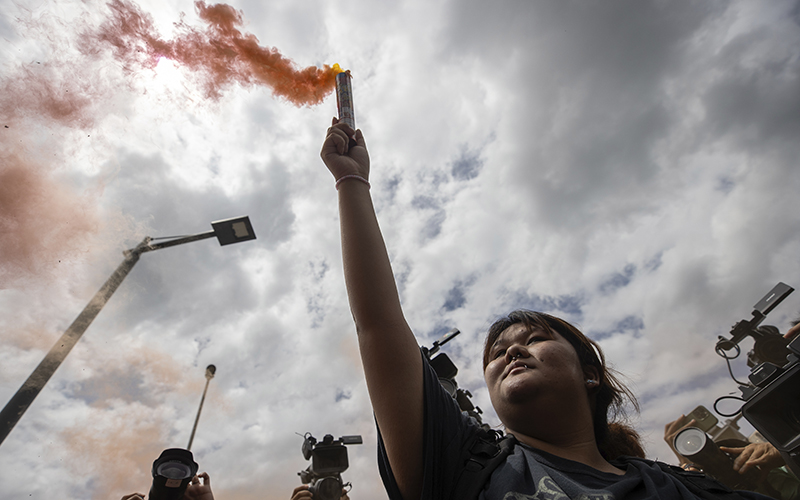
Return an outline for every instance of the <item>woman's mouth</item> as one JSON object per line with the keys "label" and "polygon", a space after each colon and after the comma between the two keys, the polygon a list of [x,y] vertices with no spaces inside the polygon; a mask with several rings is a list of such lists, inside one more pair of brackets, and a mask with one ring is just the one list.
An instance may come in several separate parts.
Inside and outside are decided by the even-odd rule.
{"label": "woman's mouth", "polygon": [[526,364],[520,361],[516,361],[509,365],[509,369],[507,375],[510,375],[522,372],[530,368]]}

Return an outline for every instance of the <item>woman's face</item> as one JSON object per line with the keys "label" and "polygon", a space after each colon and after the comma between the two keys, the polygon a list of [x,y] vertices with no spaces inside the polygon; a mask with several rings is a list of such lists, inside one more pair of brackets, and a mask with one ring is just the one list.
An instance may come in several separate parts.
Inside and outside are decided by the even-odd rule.
{"label": "woman's face", "polygon": [[577,353],[571,344],[563,337],[557,333],[549,334],[539,329],[529,330],[524,324],[518,323],[509,327],[500,334],[489,350],[489,360],[484,373],[493,406],[501,418],[507,412],[527,403],[560,405],[571,409],[574,405],[574,398],[582,397],[588,402],[586,379],[592,377],[582,369]]}

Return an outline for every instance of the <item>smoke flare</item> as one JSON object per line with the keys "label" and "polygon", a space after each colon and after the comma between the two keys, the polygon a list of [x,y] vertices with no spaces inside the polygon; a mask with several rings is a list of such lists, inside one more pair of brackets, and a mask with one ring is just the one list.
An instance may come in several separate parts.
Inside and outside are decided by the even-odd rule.
{"label": "smoke flare", "polygon": [[151,17],[133,4],[123,0],[113,0],[108,3],[112,15],[97,30],[84,37],[82,50],[86,53],[97,53],[110,44],[114,55],[128,71],[136,71],[139,67],[154,68],[162,57],[172,60],[196,73],[200,78],[208,98],[219,98],[223,89],[235,83],[245,86],[264,85],[271,87],[275,95],[282,97],[298,106],[319,104],[334,89],[336,68],[326,65],[322,68],[312,66],[298,70],[292,61],[281,54],[277,49],[261,47],[256,36],[239,31],[243,21],[242,13],[227,4],[208,5],[201,0],[194,3],[199,16],[207,25],[204,29],[193,28],[182,21],[175,24],[178,35],[172,40],[163,40],[155,28]]}
{"label": "smoke flare", "polygon": [[[134,80],[145,69],[154,69],[163,57],[194,74],[207,98],[216,100],[232,85],[270,87],[274,94],[298,106],[318,105],[335,87],[335,75],[342,70],[337,65],[299,69],[276,49],[261,47],[254,35],[242,32],[243,17],[241,12],[228,5],[195,2],[196,10],[205,27],[194,28],[182,20],[175,23],[175,36],[170,40],[162,38],[155,28],[152,17],[127,0],[111,0],[98,22],[91,22],[92,16],[85,16],[76,22],[69,23],[47,15],[35,17],[30,13],[18,20],[27,34],[44,42],[48,59],[24,63],[0,78],[0,245],[0,289],[11,287],[53,268],[64,258],[71,258],[86,247],[84,240],[102,227],[96,197],[56,179],[55,172],[70,162],[75,135],[69,131],[85,130],[87,140],[96,141],[88,132],[101,124],[108,115],[125,107],[126,91],[135,91]],[[121,65],[105,64],[109,51]]]}

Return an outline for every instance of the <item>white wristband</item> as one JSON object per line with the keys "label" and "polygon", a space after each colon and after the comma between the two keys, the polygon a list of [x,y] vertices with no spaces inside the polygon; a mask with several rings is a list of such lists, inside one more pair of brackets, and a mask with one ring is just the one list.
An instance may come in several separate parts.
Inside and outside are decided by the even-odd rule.
{"label": "white wristband", "polygon": [[353,174],[343,176],[336,181],[335,186],[337,190],[338,190],[341,183],[346,180],[351,179],[355,179],[360,181],[366,184],[368,188],[372,187],[367,179],[359,175]]}

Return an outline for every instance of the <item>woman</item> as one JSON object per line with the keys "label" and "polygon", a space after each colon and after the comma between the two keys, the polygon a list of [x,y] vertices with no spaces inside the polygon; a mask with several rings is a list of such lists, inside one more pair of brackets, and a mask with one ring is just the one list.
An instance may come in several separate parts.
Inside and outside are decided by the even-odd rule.
{"label": "woman", "polygon": [[[620,408],[627,393],[609,373],[597,347],[570,324],[551,316],[523,311],[513,313],[491,327],[484,355],[484,372],[493,406],[507,430],[519,443],[486,483],[479,497],[487,500],[541,498],[631,499],[648,498],[698,498],[686,486],[655,463],[635,460],[613,461],[621,454],[643,455],[635,431],[607,422],[608,408]],[[451,397],[440,387],[436,375],[425,360],[404,317],[388,257],[369,192],[370,163],[363,134],[334,119],[321,150],[322,159],[336,180],[338,195],[345,277],[369,392],[379,431],[380,469],[390,499],[449,499],[463,466],[459,459],[464,443],[469,442],[480,427],[463,415]],[[742,493],[749,498],[765,498],[754,494]]]}

